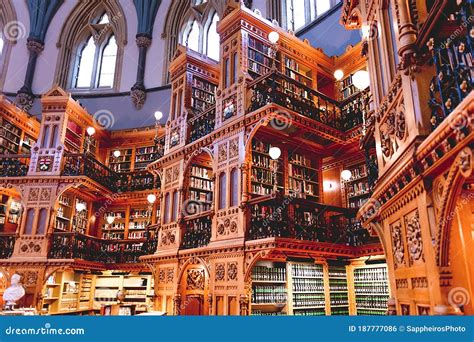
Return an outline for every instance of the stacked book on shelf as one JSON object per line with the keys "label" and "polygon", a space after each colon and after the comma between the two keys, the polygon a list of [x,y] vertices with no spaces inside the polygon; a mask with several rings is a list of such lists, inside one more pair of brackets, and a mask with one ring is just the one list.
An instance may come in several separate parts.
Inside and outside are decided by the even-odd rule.
{"label": "stacked book on shelf", "polygon": [[148,166],[149,162],[150,163],[156,159],[157,159],[158,155],[158,147],[156,146],[147,146],[143,147],[137,147],[135,150],[134,171],[143,170]]}
{"label": "stacked book on shelf", "polygon": [[285,56],[284,60],[285,72],[286,76],[287,76],[306,86],[311,88],[313,80],[312,79],[312,70],[308,67],[301,64],[292,58]]}
{"label": "stacked book on shelf", "polygon": [[73,201],[73,197],[71,195],[63,194],[59,197],[58,203],[58,207],[56,216],[55,221],[55,229],[62,231],[69,231],[70,229],[73,210],[72,205]]}
{"label": "stacked book on shelf", "polygon": [[370,196],[370,190],[368,182],[368,175],[366,163],[362,162],[347,168],[351,171],[352,177],[348,181],[344,181],[344,185],[347,198],[347,203],[348,207],[353,208],[359,208],[367,201]]}
{"label": "stacked book on shelf", "polygon": [[346,266],[329,266],[329,285],[330,297],[331,315],[349,315],[349,309],[348,286],[347,281]]}
{"label": "stacked book on shelf", "polygon": [[251,180],[251,193],[258,195],[268,195],[273,192],[275,181],[277,185],[277,189],[281,189],[282,180],[283,174],[280,169],[280,165],[278,161],[271,160],[269,153],[270,144],[266,143],[254,138],[252,141],[252,157]]}
{"label": "stacked book on shelf", "polygon": [[289,172],[289,191],[295,193],[297,197],[303,198],[307,198],[315,200],[319,199],[319,171],[315,162],[304,155],[295,152],[290,155],[288,168]]}
{"label": "stacked book on shelf", "polygon": [[216,85],[210,82],[196,76],[193,76],[192,87],[191,107],[197,112],[203,112],[215,105],[215,94],[217,87]]}
{"label": "stacked book on shelf", "polygon": [[387,302],[389,298],[389,287],[388,283],[387,270],[386,266],[376,266],[372,267],[366,267],[356,268],[354,271],[354,283],[357,315],[385,315],[387,310]]}
{"label": "stacked book on shelf", "polygon": [[199,202],[200,206],[199,211],[206,211],[211,209],[213,199],[214,183],[212,179],[212,169],[204,166],[195,164],[191,168],[189,183],[189,190],[188,192],[189,200],[193,202]]}
{"label": "stacked book on shelf", "polygon": [[3,118],[0,117],[0,154],[16,154],[19,152],[19,148],[21,141],[21,137],[22,133],[21,129],[20,129]]}
{"label": "stacked book on shelf", "polygon": [[74,153],[80,153],[82,149],[82,145],[84,132],[81,126],[80,126],[73,121],[69,120],[67,124],[65,139],[65,148],[67,152]]}
{"label": "stacked book on shelf", "polygon": [[248,69],[253,76],[260,76],[265,74],[269,72],[272,66],[273,62],[272,58],[270,56],[270,46],[255,38],[249,35],[248,44]]}
{"label": "stacked book on shelf", "polygon": [[109,154],[109,166],[112,170],[116,172],[123,173],[130,172],[132,167],[132,155],[133,151],[130,147],[129,149],[118,149],[119,152],[120,150],[120,156],[116,157],[114,155],[115,150],[111,150]]}

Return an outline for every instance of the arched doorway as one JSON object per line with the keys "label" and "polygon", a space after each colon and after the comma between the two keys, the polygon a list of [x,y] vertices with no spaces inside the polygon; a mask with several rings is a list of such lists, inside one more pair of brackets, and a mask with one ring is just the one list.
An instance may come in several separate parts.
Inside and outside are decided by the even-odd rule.
{"label": "arched doorway", "polygon": [[209,271],[207,266],[199,258],[191,258],[184,267],[179,278],[178,289],[178,293],[180,300],[178,303],[177,313],[181,315],[197,316],[202,315],[209,315],[209,307],[208,303],[209,289]]}

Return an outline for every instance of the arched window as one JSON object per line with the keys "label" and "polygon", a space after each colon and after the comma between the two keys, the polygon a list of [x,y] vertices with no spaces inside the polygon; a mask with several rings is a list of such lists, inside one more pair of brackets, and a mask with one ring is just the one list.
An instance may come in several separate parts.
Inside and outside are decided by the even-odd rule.
{"label": "arched window", "polygon": [[170,209],[171,211],[170,204],[170,195],[168,192],[165,196],[164,207],[164,222],[162,223],[166,224],[170,222]]}
{"label": "arched window", "polygon": [[[3,30],[0,30],[0,58],[2,57],[3,51],[4,41],[3,34]],[[2,24],[0,21],[0,28],[4,26]]]}
{"label": "arched window", "polygon": [[89,37],[84,45],[80,46],[75,68],[76,68],[76,79],[72,86],[75,88],[86,88],[90,89],[103,88],[111,88],[113,84],[115,72],[117,55],[117,46],[115,36],[111,35],[108,39],[98,44],[95,41],[93,36]]}
{"label": "arched window", "polygon": [[171,1],[165,21],[163,35],[167,36],[166,49],[166,58],[164,58],[164,82],[168,82],[168,65],[173,59],[178,45],[186,46],[190,49],[205,55],[214,60],[219,61],[220,57],[220,39],[217,30],[217,23],[222,16],[226,6],[220,6],[218,1],[193,0],[191,1]]}
{"label": "arched window", "polygon": [[219,176],[219,202],[218,209],[223,209],[226,207],[227,187],[226,173],[224,172],[222,172]]}
{"label": "arched window", "polygon": [[24,28],[19,26],[22,24],[18,22],[14,6],[12,1],[0,1],[0,89],[2,88],[4,83],[12,48],[20,35],[24,33]]}
{"label": "arched window", "polygon": [[199,48],[200,30],[199,25],[195,19],[187,32],[186,30],[183,36],[183,42],[185,46],[192,50],[197,51],[199,52]]}
{"label": "arched window", "polygon": [[55,77],[55,82],[62,87],[73,90],[86,92],[90,91],[118,89],[120,85],[120,74],[123,57],[124,46],[127,42],[127,28],[126,17],[118,0],[104,0],[100,1],[82,1],[77,4],[69,17],[65,19],[57,44],[60,48]]}
{"label": "arched window", "polygon": [[238,172],[237,168],[233,168],[230,174],[230,207],[233,207],[238,205]]}
{"label": "arched window", "polygon": [[207,37],[207,43],[206,41],[207,49],[207,56],[217,61],[219,61],[220,53],[220,38],[218,33],[217,32],[217,22],[219,21],[219,17],[216,12],[212,19],[211,24],[209,27]]}

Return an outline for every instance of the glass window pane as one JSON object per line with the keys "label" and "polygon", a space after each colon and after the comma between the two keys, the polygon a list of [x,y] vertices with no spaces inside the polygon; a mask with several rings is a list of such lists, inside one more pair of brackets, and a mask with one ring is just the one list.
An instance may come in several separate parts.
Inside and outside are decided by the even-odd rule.
{"label": "glass window pane", "polygon": [[100,17],[99,24],[105,24],[109,23],[109,19],[107,14],[105,12],[101,18]]}
{"label": "glass window pane", "polygon": [[111,36],[108,43],[103,52],[102,60],[101,65],[99,83],[99,87],[112,87],[113,85],[116,64],[117,52],[117,46],[116,41],[114,36]]}
{"label": "glass window pane", "polygon": [[398,36],[398,27],[396,22],[394,19],[392,11],[391,3],[389,2],[387,6],[389,21],[389,25],[391,40],[392,47],[395,64],[398,65],[399,61],[399,60],[396,37]]}
{"label": "glass window pane", "polygon": [[318,16],[326,12],[331,8],[330,1],[331,0],[316,0],[316,6],[317,14]]}
{"label": "glass window pane", "polygon": [[218,14],[214,14],[211,25],[210,25],[207,38],[207,56],[217,61],[219,61],[220,53],[220,38],[218,33],[217,32],[217,23],[219,20]]}
{"label": "glass window pane", "polygon": [[184,45],[185,45],[190,49],[194,50],[195,51],[199,51],[199,42],[200,30],[197,21],[193,21],[191,28],[184,40]]}
{"label": "glass window pane", "polygon": [[293,0],[293,5],[294,25],[294,29],[297,30],[302,27],[306,24],[305,15],[306,15],[305,10],[305,1],[301,0]]}
{"label": "glass window pane", "polygon": [[0,32],[0,58],[1,56],[3,51],[4,43],[4,39],[2,34]]}
{"label": "glass window pane", "polygon": [[87,88],[91,87],[92,72],[93,68],[95,53],[96,46],[95,45],[92,37],[90,37],[86,45],[82,49],[80,53],[79,60],[77,67],[78,69],[77,73],[77,78],[76,87],[80,88],[83,87],[87,87]]}

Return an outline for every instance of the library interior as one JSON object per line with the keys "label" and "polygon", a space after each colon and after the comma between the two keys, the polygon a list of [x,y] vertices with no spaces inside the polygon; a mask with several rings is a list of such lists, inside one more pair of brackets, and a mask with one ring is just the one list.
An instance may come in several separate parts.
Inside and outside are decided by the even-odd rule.
{"label": "library interior", "polygon": [[473,2],[469,0],[179,0],[115,0],[49,1],[43,6],[33,6],[31,2],[7,0],[0,3],[0,315],[241,315],[245,316],[402,315],[474,315],[474,226],[473,121],[474,114]]}

